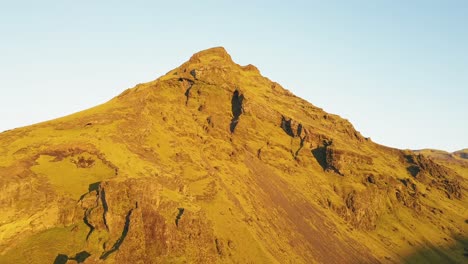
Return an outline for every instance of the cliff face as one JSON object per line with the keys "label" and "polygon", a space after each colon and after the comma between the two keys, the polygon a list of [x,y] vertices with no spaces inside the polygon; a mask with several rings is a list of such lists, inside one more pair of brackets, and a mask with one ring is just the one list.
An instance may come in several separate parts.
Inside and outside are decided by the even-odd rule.
{"label": "cliff face", "polygon": [[0,199],[3,212],[0,218],[0,263],[204,263],[341,263],[460,262],[466,260],[467,208],[468,161],[455,155],[441,157],[380,146],[361,136],[348,121],[326,112],[295,96],[277,84],[262,76],[256,67],[236,65],[223,48],[213,48],[196,54],[187,62],[156,80],[130,89],[103,105],[59,119],[0,133],[0,185],[3,190]]}

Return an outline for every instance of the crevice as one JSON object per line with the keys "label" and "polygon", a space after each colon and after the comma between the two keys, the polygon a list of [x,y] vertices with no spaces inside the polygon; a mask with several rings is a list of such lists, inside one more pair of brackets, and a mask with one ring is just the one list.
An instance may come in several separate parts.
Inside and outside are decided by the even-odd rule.
{"label": "crevice", "polygon": [[89,192],[87,193],[82,194],[78,200],[78,202],[82,202],[83,200],[86,196],[87,194],[88,196]]}
{"label": "crevice", "polygon": [[181,218],[184,213],[185,209],[183,208],[178,208],[178,215],[176,216],[175,223],[178,228],[178,226],[179,222]]}
{"label": "crevice", "polygon": [[209,126],[214,127],[214,125],[213,120],[211,116],[207,117],[206,121]]}
{"label": "crevice", "polygon": [[103,208],[103,222],[107,230],[109,230],[109,228],[107,222],[106,216],[108,211],[108,204],[107,204],[105,191],[106,190],[102,189],[100,191],[100,196]]}
{"label": "crevice", "polygon": [[179,81],[182,82],[186,81],[188,83],[188,87],[187,87],[185,92],[184,94],[186,98],[186,100],[185,105],[187,106],[191,95],[190,93],[192,88],[194,84],[194,81],[189,79],[183,78],[179,78]]}
{"label": "crevice", "polygon": [[190,73],[195,80],[197,79],[196,72],[196,70],[194,69],[190,71]]}
{"label": "crevice", "polygon": [[216,237],[215,241],[216,249],[219,256],[222,256],[223,255],[222,246],[219,240]]}
{"label": "crevice", "polygon": [[86,237],[86,240],[88,240],[90,236],[96,228],[90,223],[88,219],[91,213],[94,209],[98,207],[98,201],[100,194],[100,189],[99,191],[100,183],[102,182],[94,182],[96,183],[89,184],[88,191],[88,193],[82,194],[78,202],[82,202],[85,197],[89,194],[94,191],[96,191],[96,197],[95,206],[91,208],[86,208],[83,218],[83,221],[85,225],[89,227],[89,231]]}
{"label": "crevice", "polygon": [[[292,129],[292,125],[291,124],[292,120],[290,118],[289,120],[282,116],[281,125],[281,127],[285,133],[289,135],[289,136],[294,138],[295,137],[294,133]],[[301,125],[301,129],[302,131],[302,127]]]}
{"label": "crevice", "polygon": [[95,228],[88,220],[88,218],[92,210],[93,209],[87,209],[83,218],[83,222],[84,222],[86,226],[88,226],[90,230],[89,231],[86,237],[86,240],[87,242],[90,236],[93,232],[95,229]]}
{"label": "crevice", "polygon": [[92,193],[90,192],[94,191],[98,192],[99,190],[99,189],[101,182],[97,182],[89,184],[88,189],[88,193]]}
{"label": "crevice", "polygon": [[232,113],[233,117],[230,124],[230,132],[233,134],[238,124],[240,116],[244,111],[243,106],[244,96],[237,90],[235,90],[232,97],[231,103]]}
{"label": "crevice", "polygon": [[[297,159],[298,156],[300,151],[301,151],[304,146],[304,144],[306,137],[304,136],[305,137],[300,137],[299,135],[300,140],[300,144],[298,149],[297,150],[294,154],[294,159]],[[301,124],[300,127],[302,128]]]}
{"label": "crevice", "polygon": [[303,127],[302,124],[299,124],[297,128],[297,133],[296,133],[298,137],[300,137],[302,140],[301,136],[302,136]]}
{"label": "crevice", "polygon": [[103,253],[100,257],[100,259],[104,260],[108,258],[111,254],[118,250],[124,241],[129,231],[130,223],[130,218],[134,208],[132,208],[127,214],[125,224],[121,235],[117,241],[114,244],[111,249]]}
{"label": "crevice", "polygon": [[[296,133],[294,132],[293,125],[293,121],[292,119],[288,119],[284,116],[282,116],[281,123],[281,127],[284,132],[292,138],[291,141],[291,149],[290,151],[294,159],[298,159],[297,158],[300,152],[304,146],[305,141],[307,136],[307,132],[306,131],[304,136],[302,136],[304,129],[302,124],[298,124],[296,129]],[[295,151],[294,152],[293,145],[294,140],[297,136],[300,140],[299,144],[299,148]]]}
{"label": "crevice", "polygon": [[87,195],[94,191],[99,192],[99,187],[101,182],[94,182],[96,183],[89,184],[88,188],[88,192],[81,195],[78,201],[79,202],[81,202],[86,196]]}
{"label": "crevice", "polygon": [[99,187],[101,182],[94,182],[96,183],[91,183],[88,188],[88,192],[80,196],[80,198],[77,202],[82,202],[86,195],[91,194],[91,192],[96,191],[96,203],[94,207],[90,208],[86,208],[83,218],[83,221],[86,226],[89,227],[89,231],[87,235],[86,236],[86,240],[87,242],[89,238],[93,232],[96,228],[90,223],[88,219],[92,211],[99,206],[98,202],[99,196]]}
{"label": "crevice", "polygon": [[191,83],[190,83],[188,88],[186,90],[184,94],[185,94],[186,98],[185,106],[186,104],[187,106],[190,98],[190,92],[192,88],[193,84]]}
{"label": "crevice", "polygon": [[86,240],[87,242],[90,236],[93,232],[95,229],[95,228],[88,220],[88,218],[93,210],[98,207],[99,191],[97,191],[96,198],[96,204],[94,207],[86,209],[83,219],[83,221],[90,229],[86,237]]}
{"label": "crevice", "polygon": [[333,171],[335,173],[341,176],[345,176],[344,175],[339,169],[338,170],[335,166],[331,165],[328,167],[328,169]]}

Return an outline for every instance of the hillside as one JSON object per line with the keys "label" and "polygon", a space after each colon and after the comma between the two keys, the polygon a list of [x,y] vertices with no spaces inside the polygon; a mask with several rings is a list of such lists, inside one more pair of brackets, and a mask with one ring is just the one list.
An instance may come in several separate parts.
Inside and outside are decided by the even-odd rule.
{"label": "hillside", "polygon": [[214,48],[196,53],[187,62],[154,81],[137,85],[102,105],[63,118],[0,133],[0,186],[4,190],[0,195],[0,263],[403,263],[461,263],[467,260],[468,202],[467,194],[468,160],[454,155],[432,155],[382,146],[360,135],[348,121],[314,106],[261,75],[256,66],[237,66],[223,48]]}

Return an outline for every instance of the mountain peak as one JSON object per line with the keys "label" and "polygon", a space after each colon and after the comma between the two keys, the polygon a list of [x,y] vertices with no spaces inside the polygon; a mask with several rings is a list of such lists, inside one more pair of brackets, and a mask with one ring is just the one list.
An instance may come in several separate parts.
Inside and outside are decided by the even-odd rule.
{"label": "mountain peak", "polygon": [[215,61],[229,63],[233,63],[231,56],[227,52],[224,47],[214,47],[204,50],[200,51],[196,53],[190,58],[189,62],[196,63],[207,63]]}
{"label": "mountain peak", "polygon": [[254,66],[250,64],[245,66],[242,66],[234,62],[229,54],[224,47],[215,47],[200,51],[192,55],[190,59],[178,67],[169,72],[160,79],[163,80],[178,78],[176,79],[184,79],[193,81],[197,80],[212,84],[231,83],[231,84],[238,83],[241,78],[246,75],[253,76],[261,75],[259,70]]}

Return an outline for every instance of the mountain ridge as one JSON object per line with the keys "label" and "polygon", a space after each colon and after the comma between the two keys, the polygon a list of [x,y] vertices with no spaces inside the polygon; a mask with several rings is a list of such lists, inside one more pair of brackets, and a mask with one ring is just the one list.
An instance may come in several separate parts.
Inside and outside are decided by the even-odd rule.
{"label": "mountain ridge", "polygon": [[[254,65],[239,66],[223,48],[218,47],[196,53],[185,63],[155,80],[126,90],[106,103],[65,117],[6,132],[0,134],[0,152],[4,159],[0,161],[0,184],[5,191],[0,200],[6,214],[0,218],[0,261],[11,263],[40,263],[85,258],[85,263],[123,263],[134,262],[257,263],[389,263],[427,261],[463,261],[466,229],[466,186],[468,167],[467,160],[450,157],[445,158],[382,146],[361,135],[350,122],[316,107],[263,76]],[[452,250],[436,249],[446,246]]]}

